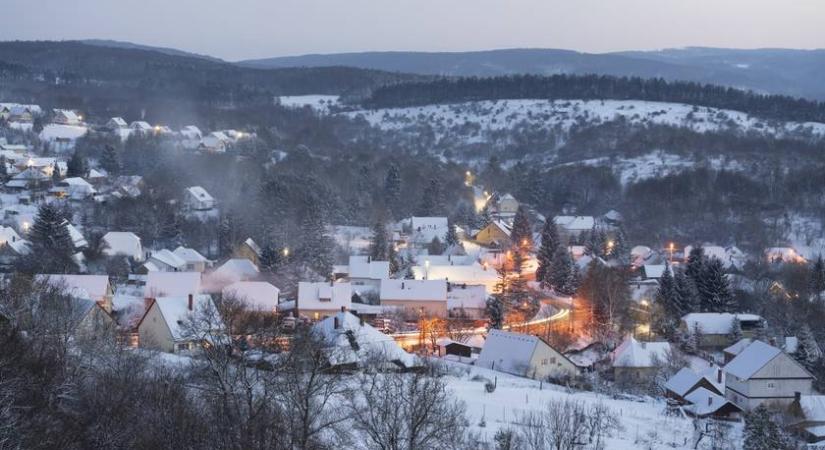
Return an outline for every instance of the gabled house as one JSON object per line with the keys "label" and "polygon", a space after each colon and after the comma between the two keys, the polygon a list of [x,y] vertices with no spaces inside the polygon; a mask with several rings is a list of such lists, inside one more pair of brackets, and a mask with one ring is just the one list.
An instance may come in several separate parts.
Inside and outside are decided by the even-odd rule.
{"label": "gabled house", "polygon": [[55,109],[53,112],[52,123],[63,125],[69,125],[74,126],[82,124],[82,116],[78,115],[75,111],[71,110],[59,109]]}
{"label": "gabled house", "polygon": [[190,295],[181,297],[160,297],[152,299],[148,308],[138,325],[139,341],[141,347],[158,350],[169,353],[175,353],[195,350],[204,345],[214,345],[212,337],[221,333],[224,327],[217,309],[209,295]]}
{"label": "gabled house", "polygon": [[233,257],[238,258],[244,258],[249,260],[257,266],[260,266],[260,262],[262,254],[262,249],[252,238],[248,238],[236,248],[233,253]]}
{"label": "gabled house", "polygon": [[352,285],[348,283],[316,282],[299,282],[297,303],[292,306],[296,317],[304,316],[313,320],[320,320],[334,315],[343,310],[350,310],[352,303]]}
{"label": "gabled house", "polygon": [[703,348],[722,349],[732,344],[731,335],[734,319],[738,320],[744,337],[752,338],[758,329],[764,326],[764,320],[760,315],[740,313],[736,314],[730,313],[690,313],[681,318],[680,329],[686,333],[694,333],[698,328],[699,332],[698,347]]}
{"label": "gabled house", "polygon": [[277,311],[280,290],[276,287],[268,282],[252,281],[238,281],[223,288],[222,294],[223,298],[233,298],[244,303],[247,309],[253,311],[271,312],[273,313]]}
{"label": "gabled house", "polygon": [[539,337],[531,335],[516,333],[494,329],[489,332],[475,365],[480,367],[538,380],[557,379],[562,379],[579,376],[579,368],[565,356]]}
{"label": "gabled house", "polygon": [[117,256],[122,255],[137,261],[142,261],[144,256],[140,238],[135,234],[131,232],[107,232],[102,238],[105,245],[103,253],[108,256]]}
{"label": "gabled house", "polygon": [[447,305],[449,317],[458,318],[482,319],[485,318],[487,297],[486,287],[482,285],[473,285],[449,283],[447,294]]}
{"label": "gabled house", "polygon": [[580,235],[593,229],[595,225],[595,219],[591,216],[556,216],[553,219],[557,226],[560,241],[564,244],[569,244],[571,240],[579,237]]}
{"label": "gabled house", "polygon": [[80,177],[69,177],[60,181],[53,187],[49,191],[58,198],[67,198],[73,200],[83,200],[92,196],[97,193],[96,189],[87,181]]}
{"label": "gabled house", "polygon": [[112,313],[112,300],[114,292],[107,275],[83,275],[61,274],[47,274],[45,275],[37,275],[34,280],[40,283],[47,283],[60,289],[64,289],[68,292],[78,293],[82,297],[90,300],[98,304],[106,313]]}
{"label": "gabled house", "polygon": [[777,348],[759,341],[754,341],[724,367],[726,374],[726,398],[746,411],[750,411],[762,404],[771,407],[786,407],[794,401],[796,394],[811,395],[813,377],[807,370],[791,357]]}
{"label": "gabled house", "polygon": [[787,410],[787,414],[790,419],[789,428],[794,431],[809,443],[819,443],[825,441],[825,396],[821,395],[805,395],[797,394]]}
{"label": "gabled house", "polygon": [[416,280],[444,280],[454,284],[479,285],[484,285],[488,294],[493,293],[498,282],[498,276],[496,270],[492,267],[475,263],[468,265],[437,265],[429,264],[425,261],[423,265],[419,265],[411,267],[411,272]]}
{"label": "gabled house", "polygon": [[222,153],[226,151],[227,147],[232,140],[222,132],[212,132],[202,138],[199,147],[202,151],[213,153]]}
{"label": "gabled house", "polygon": [[611,356],[614,378],[619,383],[633,383],[651,379],[662,366],[666,364],[672,350],[669,342],[640,342],[630,335],[615,349]]}
{"label": "gabled house", "polygon": [[105,128],[111,131],[125,129],[129,127],[127,122],[121,117],[113,117],[106,123]]}
{"label": "gabled house", "polygon": [[204,272],[207,268],[212,266],[212,261],[208,259],[192,248],[188,248],[180,246],[175,249],[173,253],[185,262],[185,270],[191,272]]}
{"label": "gabled house", "polygon": [[408,370],[422,365],[419,359],[403,350],[393,338],[379,331],[363,320],[346,310],[342,310],[313,325],[312,331],[325,342],[328,361],[331,367],[346,367],[353,368],[365,365],[378,363],[385,367],[393,367],[400,370]]}
{"label": "gabled house", "polygon": [[389,279],[390,263],[387,261],[373,261],[367,256],[350,256],[347,271],[347,279],[356,289],[378,291],[380,288],[382,280]]}
{"label": "gabled house", "polygon": [[435,280],[404,280],[386,279],[381,281],[380,296],[382,307],[391,307],[413,315],[433,317],[447,317],[447,281]]}
{"label": "gabled house", "polygon": [[714,417],[712,418],[727,420],[736,419],[742,414],[742,408],[727,400],[724,396],[720,395],[715,392],[704,387],[699,387],[685,396],[686,404],[683,408],[688,415],[699,418]]}
{"label": "gabled house", "polygon": [[447,217],[411,217],[404,226],[409,228],[411,242],[421,245],[428,245],[435,237],[443,242],[448,231],[449,225]]}
{"label": "gabled house", "polygon": [[225,286],[240,281],[247,281],[258,277],[260,272],[257,266],[248,259],[241,258],[237,259],[229,259],[209,275],[210,284],[219,291]]}
{"label": "gabled house", "polygon": [[184,203],[185,207],[194,211],[207,211],[216,207],[216,201],[202,186],[193,186],[186,189]]}
{"label": "gabled house", "polygon": [[511,227],[507,224],[499,220],[491,221],[491,222],[476,234],[475,239],[479,244],[490,247],[491,246],[498,248],[505,248],[510,246],[512,242],[510,237],[511,231]]}
{"label": "gabled house", "polygon": [[674,400],[679,403],[683,404],[688,403],[687,396],[697,389],[702,388],[707,390],[719,396],[724,396],[724,386],[722,370],[717,368],[718,373],[716,379],[712,380],[706,376],[700,375],[689,368],[684,367],[670,378],[664,385],[666,397]]}
{"label": "gabled house", "polygon": [[187,271],[187,266],[186,261],[181,258],[173,252],[167,249],[163,249],[158,251],[153,251],[149,256],[141,268],[144,273],[159,271],[166,272],[170,272]]}
{"label": "gabled house", "polygon": [[145,121],[134,121],[128,126],[137,133],[149,133],[153,131],[153,127],[149,123]]}
{"label": "gabled house", "polygon": [[498,198],[496,205],[496,213],[500,216],[508,217],[510,216],[514,216],[517,211],[519,206],[519,202],[515,198],[515,197],[508,193]]}
{"label": "gabled house", "polygon": [[169,297],[184,297],[191,294],[196,295],[201,293],[201,274],[197,272],[148,272],[146,280],[143,297],[146,298]]}

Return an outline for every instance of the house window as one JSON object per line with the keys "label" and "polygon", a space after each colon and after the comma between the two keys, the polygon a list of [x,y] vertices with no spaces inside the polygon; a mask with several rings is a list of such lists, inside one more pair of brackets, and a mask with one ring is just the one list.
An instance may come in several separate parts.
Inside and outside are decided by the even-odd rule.
{"label": "house window", "polygon": [[542,361],[542,365],[546,365],[548,364],[548,360],[547,359],[543,359]]}
{"label": "house window", "polygon": [[767,388],[770,389],[775,389],[776,387],[775,383],[773,382],[768,382],[767,384]]}
{"label": "house window", "polygon": [[551,357],[553,358],[550,358],[550,362],[553,364],[557,363],[556,362],[556,358],[555,357]]}

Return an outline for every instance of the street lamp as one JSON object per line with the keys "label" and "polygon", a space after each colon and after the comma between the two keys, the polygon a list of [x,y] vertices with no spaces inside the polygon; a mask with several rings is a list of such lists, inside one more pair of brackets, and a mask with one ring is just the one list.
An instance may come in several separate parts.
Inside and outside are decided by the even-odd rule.
{"label": "street lamp", "polygon": [[287,247],[285,247],[282,252],[284,257],[288,257],[289,255],[289,248]]}
{"label": "street lamp", "polygon": [[670,242],[669,246],[670,256],[670,262],[672,265],[673,261],[673,257],[675,246],[673,242]]}

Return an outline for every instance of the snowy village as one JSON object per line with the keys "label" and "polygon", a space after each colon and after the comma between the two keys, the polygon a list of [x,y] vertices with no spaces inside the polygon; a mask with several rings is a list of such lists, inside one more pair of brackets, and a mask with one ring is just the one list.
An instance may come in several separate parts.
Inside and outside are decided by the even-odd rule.
{"label": "snowy village", "polygon": [[[611,5],[520,1],[504,6],[461,0],[446,5],[363,2],[269,2],[127,5],[96,0],[60,5],[10,0],[0,11],[0,131],[0,450],[42,449],[403,450],[825,450],[825,91],[821,80],[824,40],[821,5],[729,8],[736,0],[689,6],[619,0]],[[760,33],[733,40],[721,21]]]}

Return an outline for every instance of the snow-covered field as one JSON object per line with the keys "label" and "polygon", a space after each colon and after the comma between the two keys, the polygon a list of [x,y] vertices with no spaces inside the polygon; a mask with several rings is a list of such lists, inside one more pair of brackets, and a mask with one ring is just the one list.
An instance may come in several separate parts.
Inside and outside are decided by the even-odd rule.
{"label": "snow-covered field", "polygon": [[[451,363],[451,367],[469,369],[469,374],[460,377],[454,376],[447,377],[447,385],[456,396],[466,404],[468,417],[471,427],[491,439],[497,430],[511,427],[524,412],[542,411],[549,400],[572,400],[590,404],[601,403],[611,409],[619,419],[622,428],[607,440],[607,449],[623,450],[649,448],[692,449],[694,436],[693,419],[665,414],[665,403],[660,400],[649,399],[642,402],[615,399],[611,397],[590,392],[571,391],[561,386],[544,384],[535,381],[458,363]],[[497,379],[497,389],[492,393],[486,393],[483,381],[472,380],[476,375],[490,380]],[[732,426],[731,442],[741,442],[741,422]],[[483,417],[486,426],[479,427]]]}
{"label": "snow-covered field", "polygon": [[566,131],[576,124],[596,124],[621,118],[633,124],[658,124],[685,127],[699,132],[731,129],[745,131],[751,131],[780,136],[807,131],[814,135],[825,136],[825,124],[819,123],[777,122],[758,119],[742,112],[674,103],[639,101],[602,100],[514,100],[484,101],[402,108],[394,108],[356,111],[344,113],[352,117],[361,116],[372,125],[387,130],[402,130],[414,125],[426,123],[432,126],[437,136],[453,128],[476,129],[481,132],[511,129],[518,124],[529,124]]}

